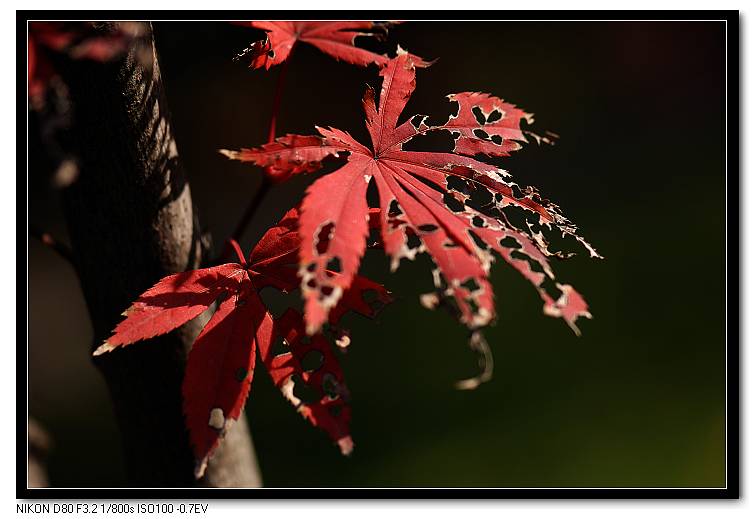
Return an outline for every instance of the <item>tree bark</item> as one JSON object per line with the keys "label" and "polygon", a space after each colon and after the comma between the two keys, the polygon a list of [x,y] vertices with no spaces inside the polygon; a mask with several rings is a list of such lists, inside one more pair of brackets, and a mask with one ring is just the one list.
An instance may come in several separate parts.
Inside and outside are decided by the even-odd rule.
{"label": "tree bark", "polygon": [[[79,176],[64,192],[64,209],[82,287],[94,328],[95,347],[108,337],[124,311],[140,294],[165,275],[199,267],[203,252],[198,220],[172,133],[150,24],[143,24],[144,33],[132,42],[125,57],[104,64],[86,60],[69,61],[61,67],[74,109],[72,136],[77,148]],[[229,432],[200,483],[193,479],[194,462],[184,421],[180,390],[187,351],[203,323],[198,319],[178,331],[97,357],[95,362],[107,382],[123,440],[129,485],[142,487],[233,486],[253,487],[262,485],[247,424],[242,419]],[[117,29],[116,24],[101,24],[103,34]]]}

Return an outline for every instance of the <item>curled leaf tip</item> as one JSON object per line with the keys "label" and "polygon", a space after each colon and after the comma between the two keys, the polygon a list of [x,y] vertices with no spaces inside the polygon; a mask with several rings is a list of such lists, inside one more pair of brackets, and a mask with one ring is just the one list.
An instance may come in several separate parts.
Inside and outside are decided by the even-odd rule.
{"label": "curled leaf tip", "polygon": [[239,155],[239,152],[226,149],[219,149],[218,152],[222,155],[232,160],[240,160],[238,159]]}
{"label": "curled leaf tip", "polygon": [[105,353],[112,351],[115,347],[109,343],[105,342],[95,350],[92,355],[95,356],[99,356]]}
{"label": "curled leaf tip", "polygon": [[343,456],[349,456],[352,454],[354,447],[354,443],[351,436],[347,436],[338,440],[337,443]]}
{"label": "curled leaf tip", "polygon": [[482,332],[475,331],[470,335],[469,346],[478,356],[478,363],[480,371],[478,375],[474,377],[458,381],[454,385],[456,389],[463,390],[473,390],[492,379],[494,362],[491,350]]}
{"label": "curled leaf tip", "polygon": [[204,458],[196,462],[194,471],[194,475],[195,479],[199,480],[203,477],[207,467],[209,458],[206,455]]}

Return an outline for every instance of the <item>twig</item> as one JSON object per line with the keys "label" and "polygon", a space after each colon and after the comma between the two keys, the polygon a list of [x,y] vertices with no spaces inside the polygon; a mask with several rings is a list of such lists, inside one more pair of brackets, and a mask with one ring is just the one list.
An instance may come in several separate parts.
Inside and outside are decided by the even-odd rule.
{"label": "twig", "polygon": [[[274,142],[276,135],[276,127],[278,115],[280,110],[288,67],[290,61],[296,44],[293,45],[286,60],[282,63],[280,71],[277,78],[268,135],[268,143]],[[231,236],[232,240],[233,239],[239,242],[262,201],[272,186],[267,174],[263,177],[263,182],[253,198],[250,202]]]}
{"label": "twig", "polygon": [[[272,183],[266,173],[259,188],[245,210],[231,235],[231,239],[239,243],[248,226],[252,220],[265,197],[272,187]],[[268,135],[268,143],[275,141],[277,119],[280,110],[288,67],[295,45],[291,49],[287,58],[282,64],[277,78]],[[222,253],[213,263],[218,263],[230,256],[233,250],[229,240],[226,244]]]}
{"label": "twig", "polygon": [[256,192],[238,223],[230,238],[240,241],[247,227],[252,220],[263,200],[272,187],[272,183],[265,175],[259,188]]}
{"label": "twig", "polygon": [[295,45],[291,49],[287,58],[282,64],[277,78],[273,102],[272,111],[268,135],[268,143],[273,142],[276,136],[276,123],[281,104],[289,62],[290,62]]}

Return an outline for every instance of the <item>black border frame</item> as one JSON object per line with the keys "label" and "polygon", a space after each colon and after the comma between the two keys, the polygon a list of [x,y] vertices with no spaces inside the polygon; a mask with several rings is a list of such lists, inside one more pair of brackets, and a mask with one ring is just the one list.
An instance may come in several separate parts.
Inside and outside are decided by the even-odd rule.
{"label": "black border frame", "polygon": [[720,488],[339,488],[271,488],[249,489],[169,488],[72,489],[68,488],[27,488],[27,405],[27,376],[26,353],[28,348],[26,311],[17,311],[16,420],[16,499],[23,499],[276,499],[502,499],[738,499],[740,495],[740,380],[742,367],[740,362],[741,242],[740,101],[740,39],[738,11],[583,11],[357,11],[80,11],[26,11],[16,11],[16,61],[17,123],[16,146],[17,191],[16,251],[17,271],[17,309],[27,309],[28,254],[27,148],[26,144],[28,108],[26,51],[27,47],[26,23],[31,19],[179,19],[183,20],[230,19],[282,18],[382,19],[465,20],[487,19],[538,20],[719,20],[727,22],[727,144],[726,201],[727,337],[726,487]]}

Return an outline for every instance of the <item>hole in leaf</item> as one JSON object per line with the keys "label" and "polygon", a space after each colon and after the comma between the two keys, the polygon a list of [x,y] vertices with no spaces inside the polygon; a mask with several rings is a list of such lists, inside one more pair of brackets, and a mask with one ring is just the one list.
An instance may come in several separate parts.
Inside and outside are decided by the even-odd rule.
{"label": "hole in leaf", "polygon": [[477,121],[480,125],[484,125],[486,123],[486,119],[480,107],[475,105],[472,109],[472,113],[473,113]]}
{"label": "hole in leaf", "polygon": [[388,216],[392,217],[396,217],[402,215],[403,213],[396,199],[393,199],[389,205]]}
{"label": "hole in leaf", "polygon": [[421,232],[426,233],[430,233],[435,231],[439,228],[435,225],[431,224],[423,224],[418,227],[418,228]]}
{"label": "hole in leaf", "polygon": [[500,146],[502,144],[503,140],[503,138],[499,135],[492,135],[490,138],[491,141]]}
{"label": "hole in leaf", "polygon": [[480,185],[476,185],[474,190],[471,192],[469,202],[468,200],[468,205],[477,208],[482,208],[492,204],[493,202],[493,193],[485,187]]}
{"label": "hole in leaf", "polygon": [[339,383],[334,375],[330,373],[326,373],[323,377],[322,382],[322,389],[325,394],[331,398],[335,399],[339,396],[341,392],[341,388]]}
{"label": "hole in leaf", "polygon": [[466,179],[455,175],[447,175],[446,181],[447,189],[456,191],[463,194],[469,194],[469,185]]}
{"label": "hole in leaf", "polygon": [[483,218],[478,215],[475,215],[472,219],[472,225],[479,228],[483,228],[487,226]]}
{"label": "hole in leaf", "polygon": [[318,369],[322,366],[324,360],[324,356],[319,350],[313,349],[306,353],[300,362],[303,370],[306,372],[310,372],[314,371]]}
{"label": "hole in leaf", "polygon": [[449,193],[445,193],[443,196],[443,202],[449,210],[456,213],[464,211],[465,207],[463,203],[456,199],[453,195]]}
{"label": "hole in leaf", "polygon": [[410,249],[415,249],[420,247],[422,242],[421,241],[417,234],[416,234],[409,229],[407,229],[407,247]]}
{"label": "hole in leaf", "polygon": [[464,282],[459,285],[471,292],[474,292],[480,289],[480,285],[478,284],[474,278],[470,277]]}
{"label": "hole in leaf", "polygon": [[299,374],[295,374],[291,377],[294,384],[293,391],[294,396],[306,404],[310,404],[319,400],[318,392],[313,388],[304,382]]}
{"label": "hole in leaf", "polygon": [[248,370],[244,367],[238,367],[234,374],[234,378],[240,383],[243,382],[246,378],[248,374]]}
{"label": "hole in leaf", "polygon": [[340,273],[342,269],[341,262],[340,258],[338,256],[334,256],[331,260],[328,261],[326,268],[328,270],[333,271],[337,273]]}
{"label": "hole in leaf", "polygon": [[333,222],[329,222],[321,226],[320,230],[317,234],[315,238],[315,247],[318,254],[321,255],[327,251],[333,231],[335,226]]}
{"label": "hole in leaf", "polygon": [[379,193],[377,187],[376,182],[371,178],[368,185],[367,194],[367,199],[368,207],[375,208],[380,206],[379,197]]}
{"label": "hole in leaf", "polygon": [[489,139],[489,135],[484,131],[479,129],[474,129],[473,132],[476,137],[483,140],[487,140]]}
{"label": "hole in leaf", "polygon": [[489,245],[479,236],[474,232],[470,230],[468,230],[468,234],[472,239],[477,247],[482,250],[487,250],[489,249]]}
{"label": "hole in leaf", "polygon": [[518,229],[527,229],[527,216],[524,210],[515,207],[510,205],[503,207],[502,209],[509,223],[513,226]]}
{"label": "hole in leaf", "polygon": [[470,308],[470,311],[475,315],[479,313],[480,307],[475,298],[470,297],[465,300],[465,301]]}
{"label": "hole in leaf", "polygon": [[512,249],[520,249],[521,247],[520,243],[514,238],[510,236],[500,239],[499,244],[503,247],[504,247]]}
{"label": "hole in leaf", "polygon": [[488,115],[486,123],[492,123],[502,118],[502,112],[496,109],[495,109]]}

